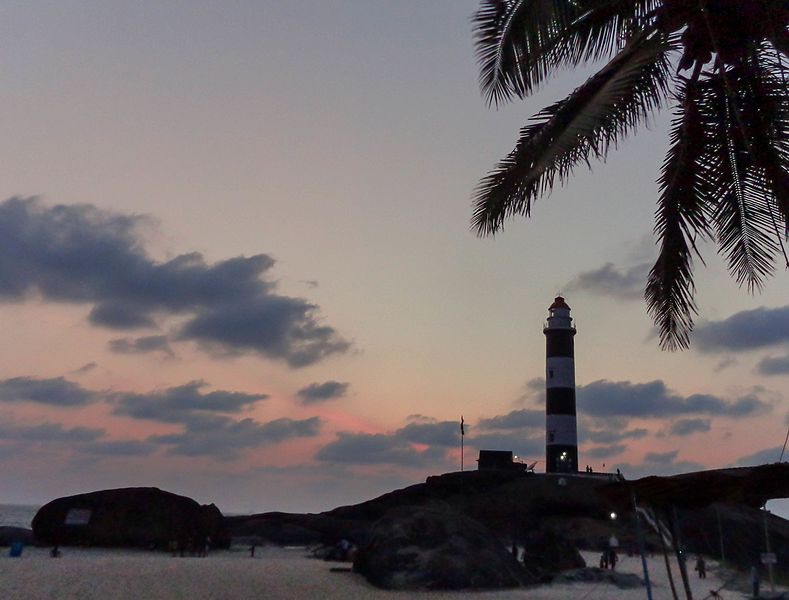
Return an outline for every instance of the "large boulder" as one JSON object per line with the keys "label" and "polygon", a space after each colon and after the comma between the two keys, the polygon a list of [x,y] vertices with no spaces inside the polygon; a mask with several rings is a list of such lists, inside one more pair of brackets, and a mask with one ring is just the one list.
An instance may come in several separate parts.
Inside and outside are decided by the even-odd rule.
{"label": "large boulder", "polygon": [[43,506],[33,519],[32,528],[37,542],[45,544],[164,548],[175,542],[182,549],[200,549],[209,539],[212,546],[227,546],[229,541],[224,529],[223,516],[215,505],[201,505],[192,499],[155,488],[122,488],[99,491],[56,499]]}
{"label": "large boulder", "polygon": [[24,544],[31,544],[33,541],[33,531],[27,528],[11,526],[0,526],[0,546],[9,546],[15,542],[21,542]]}
{"label": "large boulder", "polygon": [[553,528],[545,527],[527,533],[524,540],[524,554],[523,559],[526,566],[530,571],[537,573],[543,578],[550,578],[562,571],[586,567],[586,563],[573,542],[563,535],[560,531]]}
{"label": "large boulder", "polygon": [[354,568],[376,586],[388,589],[472,589],[516,587],[536,582],[485,526],[447,507],[407,507],[394,508],[373,525],[368,540],[359,549]]}

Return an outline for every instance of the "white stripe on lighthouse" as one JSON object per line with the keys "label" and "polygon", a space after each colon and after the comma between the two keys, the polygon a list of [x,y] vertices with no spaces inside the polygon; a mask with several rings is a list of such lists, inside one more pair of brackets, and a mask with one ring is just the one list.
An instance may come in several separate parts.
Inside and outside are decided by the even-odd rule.
{"label": "white stripe on lighthouse", "polygon": [[553,388],[575,388],[575,382],[574,357],[548,357],[546,361],[546,386],[548,389]]}
{"label": "white stripe on lighthouse", "polygon": [[577,446],[577,440],[576,417],[572,415],[547,415],[546,420],[546,446],[559,445],[564,445]]}

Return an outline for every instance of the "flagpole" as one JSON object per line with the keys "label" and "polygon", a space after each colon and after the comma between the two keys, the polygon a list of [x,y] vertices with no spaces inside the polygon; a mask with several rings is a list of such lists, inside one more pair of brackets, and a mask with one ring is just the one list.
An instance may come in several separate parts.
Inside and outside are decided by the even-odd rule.
{"label": "flagpole", "polygon": [[465,471],[464,470],[464,433],[465,435],[464,428],[464,420],[462,415],[461,418],[461,472]]}

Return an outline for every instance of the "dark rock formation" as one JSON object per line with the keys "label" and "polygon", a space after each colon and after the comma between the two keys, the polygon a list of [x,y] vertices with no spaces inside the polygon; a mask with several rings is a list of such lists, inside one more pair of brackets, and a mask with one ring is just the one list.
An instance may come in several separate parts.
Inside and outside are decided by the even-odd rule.
{"label": "dark rock formation", "polygon": [[631,502],[631,494],[635,494],[639,503],[661,508],[679,507],[693,509],[704,508],[716,503],[738,504],[755,508],[763,506],[766,500],[789,497],[789,461],[756,466],[708,470],[669,476],[649,476],[630,482],[623,482],[604,487],[600,493],[623,509],[629,507]]}
{"label": "dark rock formation", "polygon": [[256,537],[275,544],[309,545],[314,544],[334,545],[342,539],[346,539],[357,544],[365,538],[372,522],[364,519],[350,519],[334,517],[327,513],[317,514],[300,514],[276,512],[247,516],[235,516],[225,517],[226,530],[233,539],[239,538]]}
{"label": "dark rock formation", "polygon": [[212,547],[227,547],[229,539],[224,530],[223,516],[215,505],[200,505],[192,499],[154,488],[123,488],[99,491],[56,499],[42,507],[34,517],[32,525],[36,541],[43,544],[108,546],[113,547],[149,547],[166,548],[170,542],[176,542],[184,550],[199,549],[210,537]]}
{"label": "dark rock formation", "polygon": [[32,530],[26,528],[9,526],[0,526],[0,546],[10,546],[12,542],[21,542],[27,545],[33,543],[33,534]]}
{"label": "dark rock formation", "polygon": [[[571,530],[568,538],[574,542],[580,537],[591,544],[603,534],[607,539],[611,532],[608,516],[611,506],[596,494],[596,489],[608,483],[608,478],[561,477],[504,471],[468,471],[429,477],[425,483],[413,485],[356,505],[341,507],[319,514],[265,513],[256,515],[227,517],[225,522],[231,536],[259,536],[275,543],[319,543],[331,545],[345,538],[357,544],[363,543],[372,524],[392,509],[403,506],[421,506],[442,502],[480,522],[500,535],[503,540],[509,540],[541,526],[548,520],[552,520]],[[598,525],[596,529],[575,526],[572,521],[576,517]]]}
{"label": "dark rock formation", "polygon": [[557,573],[565,570],[583,568],[586,564],[575,544],[554,528],[544,527],[526,533],[524,537],[524,555],[523,559],[526,566],[530,571],[538,574],[543,578],[551,578]]}
{"label": "dark rock formation", "polygon": [[473,589],[515,587],[536,582],[488,529],[479,523],[448,508],[424,507],[400,507],[389,512],[372,527],[368,541],[359,548],[354,568],[375,585],[387,589]]}
{"label": "dark rock formation", "polygon": [[[747,571],[751,565],[760,563],[760,554],[765,551],[765,519],[770,539],[771,551],[776,554],[779,566],[789,564],[789,520],[743,505],[733,504],[715,504],[707,508],[698,510],[678,509],[677,514],[683,544],[689,554],[702,554],[721,558],[721,540],[726,561]],[[668,516],[663,512],[664,522],[668,522]]]}
{"label": "dark rock formation", "polygon": [[[488,527],[508,546],[514,541],[526,547],[537,532],[551,530],[576,548],[603,551],[612,532],[619,538],[621,552],[634,552],[637,547],[633,518],[631,490],[634,484],[643,496],[637,494],[639,505],[649,507],[653,497],[664,524],[673,508],[663,504],[665,499],[680,498],[676,507],[684,547],[689,551],[720,557],[718,519],[722,525],[726,560],[748,569],[763,547],[764,515],[751,504],[766,497],[785,497],[788,464],[749,469],[730,469],[662,478],[647,478],[633,482],[615,476],[539,474],[501,471],[465,471],[429,477],[426,482],[395,491],[356,505],[340,507],[320,514],[265,513],[260,515],[231,517],[226,520],[229,532],[234,536],[254,535],[276,543],[320,543],[333,546],[343,538],[361,546],[375,521],[392,509],[402,506],[424,506],[441,502]],[[789,561],[789,521],[770,515],[768,519],[772,551],[778,555],[779,565]],[[659,549],[659,538],[646,523],[642,523],[648,551]],[[705,505],[718,492],[734,501],[728,504]],[[619,514],[613,522],[609,516],[612,510]],[[758,483],[758,490],[748,489],[752,482]],[[687,507],[682,498],[691,500]]]}

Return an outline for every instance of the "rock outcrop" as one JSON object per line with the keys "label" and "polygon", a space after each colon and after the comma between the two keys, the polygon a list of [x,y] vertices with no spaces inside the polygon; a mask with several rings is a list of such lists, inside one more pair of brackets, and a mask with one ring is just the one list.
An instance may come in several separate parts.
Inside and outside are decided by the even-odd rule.
{"label": "rock outcrop", "polygon": [[174,542],[183,550],[200,550],[210,540],[211,546],[226,547],[230,542],[224,530],[224,518],[214,504],[202,506],[192,499],[155,488],[124,488],[99,491],[56,499],[43,506],[33,519],[32,527],[36,541],[43,544],[165,548]]}
{"label": "rock outcrop", "polygon": [[425,589],[476,589],[516,587],[536,582],[504,547],[494,534],[481,524],[447,507],[406,507],[395,508],[374,524],[366,543],[359,548],[354,568],[376,586],[388,589],[406,590]]}
{"label": "rock outcrop", "polygon": [[23,527],[5,526],[0,526],[0,546],[4,547],[9,546],[14,542],[21,542],[26,545],[33,543],[33,534],[32,530]]}
{"label": "rock outcrop", "polygon": [[[390,510],[403,506],[426,506],[443,503],[490,528],[506,546],[514,542],[527,547],[527,554],[534,557],[541,552],[528,550],[541,531],[552,530],[570,546],[602,552],[613,533],[619,538],[621,552],[635,552],[638,547],[632,517],[631,484],[641,484],[620,479],[615,475],[573,475],[569,476],[501,471],[465,471],[429,477],[426,482],[410,486],[355,505],[339,507],[320,514],[270,513],[226,518],[228,530],[232,536],[256,536],[275,543],[319,543],[332,546],[345,538],[360,546],[368,537],[373,524]],[[747,570],[763,550],[764,514],[750,505],[738,502],[698,507],[713,482],[722,481],[726,484],[718,486],[724,498],[743,499],[748,492],[737,487],[767,473],[783,477],[780,481],[759,480],[758,498],[781,497],[786,485],[786,464],[764,468],[736,469],[689,474],[673,478],[648,478],[649,487],[642,489],[644,497],[638,496],[639,505],[650,507],[649,493],[659,479],[681,482],[693,507],[678,503],[676,510],[684,545],[691,552],[720,557],[719,522],[724,532],[724,549],[727,560]],[[772,550],[782,565],[789,560],[789,521],[767,514]],[[642,521],[648,550],[658,550],[661,545],[654,529]],[[659,511],[659,517],[667,524],[667,511]],[[553,560],[546,570],[557,571]],[[612,511],[618,514],[616,521],[609,518]],[[562,558],[571,553],[560,550]],[[662,483],[654,490],[663,491]]]}
{"label": "rock outcrop", "polygon": [[572,569],[585,568],[586,564],[575,544],[556,529],[547,527],[541,527],[524,535],[524,563],[529,570],[544,579],[550,579],[559,572]]}

